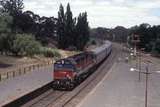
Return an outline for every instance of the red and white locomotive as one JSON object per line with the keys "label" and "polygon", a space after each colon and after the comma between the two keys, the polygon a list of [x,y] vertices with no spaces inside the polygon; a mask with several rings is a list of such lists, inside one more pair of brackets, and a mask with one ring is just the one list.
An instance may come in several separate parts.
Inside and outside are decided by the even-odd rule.
{"label": "red and white locomotive", "polygon": [[54,80],[53,83],[53,87],[58,88],[65,88],[70,89],[74,87],[79,81],[89,73],[89,69],[103,61],[111,52],[112,50],[112,45],[110,41],[105,41],[103,45],[99,47],[86,52],[81,53],[67,58],[61,59],[55,62],[54,65],[54,69],[53,76]]}

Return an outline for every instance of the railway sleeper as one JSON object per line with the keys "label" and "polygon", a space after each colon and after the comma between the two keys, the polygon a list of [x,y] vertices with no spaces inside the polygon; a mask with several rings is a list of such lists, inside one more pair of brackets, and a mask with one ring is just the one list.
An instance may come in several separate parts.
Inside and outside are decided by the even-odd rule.
{"label": "railway sleeper", "polygon": [[52,88],[55,90],[70,90],[74,89],[75,85],[76,87],[76,82],[72,80],[68,79],[63,79],[65,80],[54,80],[53,83]]}

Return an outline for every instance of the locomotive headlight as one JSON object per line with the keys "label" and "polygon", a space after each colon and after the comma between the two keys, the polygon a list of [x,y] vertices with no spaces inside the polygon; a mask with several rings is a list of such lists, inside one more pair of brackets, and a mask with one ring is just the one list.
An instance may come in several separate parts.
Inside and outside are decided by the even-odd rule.
{"label": "locomotive headlight", "polygon": [[66,77],[69,79],[71,79],[70,75],[67,74]]}
{"label": "locomotive headlight", "polygon": [[58,84],[61,82],[57,81],[57,85]]}

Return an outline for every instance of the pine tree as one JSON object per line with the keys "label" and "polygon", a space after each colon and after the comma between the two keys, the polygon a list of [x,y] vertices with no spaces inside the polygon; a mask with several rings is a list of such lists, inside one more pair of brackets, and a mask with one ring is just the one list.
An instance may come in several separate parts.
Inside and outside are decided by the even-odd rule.
{"label": "pine tree", "polygon": [[66,20],[65,25],[65,39],[66,43],[64,44],[68,47],[65,48],[68,48],[70,46],[74,46],[75,42],[75,34],[74,30],[75,26],[75,20],[73,19],[72,12],[70,8],[70,6],[68,2],[67,9],[65,15],[65,20],[66,18],[65,22]]}
{"label": "pine tree", "polygon": [[76,46],[79,50],[83,50],[83,49],[89,40],[89,28],[87,18],[87,13],[86,12],[84,13],[80,13],[78,17],[76,28],[76,33],[77,37],[76,42],[77,43]]}
{"label": "pine tree", "polygon": [[65,48],[66,41],[65,40],[65,20],[64,9],[62,5],[62,3],[59,8],[58,16],[57,25],[57,35],[59,48]]}
{"label": "pine tree", "polygon": [[62,5],[60,5],[60,8],[58,13],[57,30],[58,43],[59,47],[64,49],[69,47],[70,46],[74,46],[78,48],[76,49],[83,50],[84,46],[85,46],[89,39],[89,28],[87,18],[87,13],[85,12],[81,14],[78,16],[78,20],[76,24],[76,18],[73,18],[72,11],[71,11],[69,3],[68,2],[67,8],[64,16],[64,10]]}

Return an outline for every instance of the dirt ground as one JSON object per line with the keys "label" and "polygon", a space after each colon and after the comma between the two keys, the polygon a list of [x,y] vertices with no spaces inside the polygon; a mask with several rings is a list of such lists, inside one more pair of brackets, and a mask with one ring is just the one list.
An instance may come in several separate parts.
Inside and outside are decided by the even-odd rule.
{"label": "dirt ground", "polygon": [[[33,58],[27,57],[18,57],[10,56],[0,55],[0,72],[4,71],[8,70],[6,71],[18,68],[22,68],[28,66],[41,63],[47,63],[49,61],[56,60],[53,58],[47,58],[43,56],[37,56]],[[60,53],[62,57],[63,58],[76,54],[80,53],[79,52],[73,51],[69,51],[59,50]]]}
{"label": "dirt ground", "polygon": [[36,64],[41,63],[43,63],[47,61],[47,60],[51,60],[52,59],[41,57],[36,57],[32,58],[26,57],[18,57],[8,56],[0,55],[0,72],[3,71],[14,69],[23,67]]}

